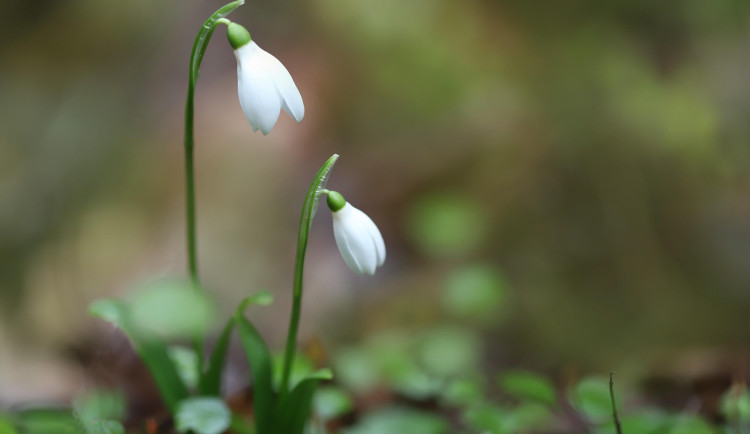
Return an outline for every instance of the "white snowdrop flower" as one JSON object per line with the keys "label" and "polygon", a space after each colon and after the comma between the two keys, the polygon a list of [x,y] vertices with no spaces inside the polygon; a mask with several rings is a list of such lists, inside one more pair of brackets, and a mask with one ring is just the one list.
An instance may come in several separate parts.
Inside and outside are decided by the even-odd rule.
{"label": "white snowdrop flower", "polygon": [[227,36],[237,58],[238,87],[239,101],[245,115],[254,131],[260,130],[264,135],[268,134],[276,123],[282,108],[299,123],[304,118],[304,106],[301,95],[288,71],[278,59],[262,49],[252,40],[248,31],[239,24],[231,23],[227,29]]}
{"label": "white snowdrop flower", "polygon": [[384,240],[375,223],[363,212],[346,202],[341,194],[330,190],[327,197],[327,203],[332,212],[334,236],[339,250],[346,264],[356,273],[373,275],[376,269],[383,265],[386,255]]}

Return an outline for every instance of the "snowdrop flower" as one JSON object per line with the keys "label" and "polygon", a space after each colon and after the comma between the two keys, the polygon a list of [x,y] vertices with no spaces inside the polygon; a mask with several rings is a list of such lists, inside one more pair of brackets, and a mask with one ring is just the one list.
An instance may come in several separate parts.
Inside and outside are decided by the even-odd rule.
{"label": "snowdrop flower", "polygon": [[386,254],[384,240],[375,223],[364,213],[346,202],[340,193],[333,191],[329,191],[327,197],[327,203],[332,212],[334,236],[339,250],[346,264],[356,273],[373,275],[377,267],[381,266],[384,262]]}
{"label": "snowdrop flower", "polygon": [[238,23],[229,23],[227,29],[227,36],[237,58],[238,90],[240,105],[254,132],[260,129],[264,135],[268,134],[276,123],[282,108],[299,123],[304,118],[304,105],[300,94],[290,74],[278,59],[262,49],[252,40],[248,31]]}

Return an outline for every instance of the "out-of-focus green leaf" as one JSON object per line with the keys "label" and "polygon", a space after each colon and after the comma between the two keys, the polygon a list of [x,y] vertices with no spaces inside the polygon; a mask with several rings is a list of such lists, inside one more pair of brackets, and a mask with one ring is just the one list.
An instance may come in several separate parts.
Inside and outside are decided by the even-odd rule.
{"label": "out-of-focus green leaf", "polygon": [[501,309],[507,292],[505,281],[500,273],[491,266],[483,265],[473,265],[458,269],[447,276],[442,291],[442,305],[446,312],[463,319],[485,323],[495,322],[503,317]]}
{"label": "out-of-focus green leaf", "polygon": [[543,377],[535,373],[527,371],[511,371],[501,374],[498,380],[500,387],[511,396],[520,400],[530,400],[550,405],[554,405],[556,401],[556,394],[555,389],[551,383]]}
{"label": "out-of-focus green leaf", "polygon": [[569,393],[569,399],[572,405],[593,421],[599,421],[608,420],[612,415],[612,406],[608,383],[607,379],[596,377],[591,377],[581,380]]}
{"label": "out-of-focus green leaf", "polygon": [[[230,319],[225,326],[212,352],[208,367],[201,377],[198,389],[200,394],[210,396],[220,396],[221,390],[221,383],[232,330],[235,323],[235,319]],[[260,291],[244,299],[240,304],[238,308],[240,312],[250,305],[258,305],[265,306],[270,305],[273,301],[273,297],[268,291]]]}
{"label": "out-of-focus green leaf", "polygon": [[316,416],[325,421],[330,420],[343,415],[350,411],[353,407],[353,401],[344,390],[333,386],[320,387],[315,395],[313,402]]}
{"label": "out-of-focus green leaf", "polygon": [[476,203],[461,194],[445,193],[439,193],[421,199],[414,204],[408,215],[407,226],[409,235],[416,245],[425,255],[444,257],[460,257],[478,249],[487,238],[488,227],[488,219],[483,209]]}
{"label": "out-of-focus green leaf", "polygon": [[119,328],[123,329],[123,326],[126,309],[124,303],[115,300],[107,299],[101,299],[93,301],[89,308],[90,314],[106,321],[114,325]]}
{"label": "out-of-focus green leaf", "polygon": [[418,355],[420,363],[427,371],[440,377],[447,377],[458,376],[464,373],[474,371],[477,365],[480,354],[480,344],[476,335],[467,329],[455,327],[440,327],[426,331],[418,342]]}
{"label": "out-of-focus green leaf", "polygon": [[230,426],[231,420],[231,413],[227,406],[221,399],[213,397],[193,397],[180,402],[175,418],[177,430],[182,433],[192,431],[198,434],[221,434]]}
{"label": "out-of-focus green leaf", "polygon": [[91,420],[89,421],[82,422],[86,434],[125,434],[125,429],[121,422],[114,420]]}
{"label": "out-of-focus green leaf", "polygon": [[224,328],[211,354],[208,366],[205,372],[201,375],[198,387],[199,393],[206,396],[220,396],[221,392],[221,385],[224,368],[232,330],[235,323],[234,319],[230,318]]}
{"label": "out-of-focus green leaf", "polygon": [[168,349],[169,356],[176,368],[178,374],[182,381],[189,389],[193,390],[198,386],[199,376],[198,357],[193,349],[180,346],[170,346]]}
{"label": "out-of-focus green leaf", "polygon": [[236,414],[232,414],[231,423],[230,427],[231,431],[237,434],[256,434],[256,432],[252,425],[240,415]]}
{"label": "out-of-focus green leaf", "polygon": [[445,420],[434,414],[408,409],[395,407],[382,409],[365,415],[362,420],[357,426],[348,429],[342,430],[342,434],[394,434],[398,433],[409,434],[443,434],[448,432],[449,425]]}
{"label": "out-of-focus green leaf", "polygon": [[398,392],[412,399],[419,400],[427,399],[432,397],[438,395],[443,388],[445,383],[443,379],[418,368],[415,364],[411,364],[408,369],[404,369],[390,376],[389,378],[392,388]]}
{"label": "out-of-focus green leaf", "polygon": [[196,336],[203,336],[213,323],[216,313],[216,309],[212,299],[206,291],[196,289],[193,283],[187,280],[169,279],[160,279],[148,283],[137,290],[128,303],[132,325],[139,328],[140,332],[145,335],[155,334],[163,339],[192,339]]}
{"label": "out-of-focus green leaf", "polygon": [[353,347],[338,351],[333,358],[333,364],[337,377],[337,381],[344,385],[349,389],[357,393],[361,393],[373,388],[379,381],[379,369],[375,360],[371,357],[367,351],[358,347]]}
{"label": "out-of-focus green leaf", "polygon": [[[623,433],[661,434],[669,432],[668,428],[672,423],[676,419],[672,416],[663,412],[650,410],[641,412],[636,414],[626,415],[621,417],[621,425]],[[614,421],[610,420],[596,430],[596,434],[617,434],[616,428],[614,424]]]}
{"label": "out-of-focus green leaf", "polygon": [[11,418],[4,415],[0,413],[0,434],[18,434],[12,422]]}
{"label": "out-of-focus green leaf", "polygon": [[323,369],[314,372],[295,386],[290,393],[283,396],[278,405],[273,433],[298,434],[302,434],[309,419],[313,396],[320,380],[329,380],[333,377],[330,369]]}
{"label": "out-of-focus green leaf", "polygon": [[478,379],[468,379],[463,378],[450,381],[441,393],[442,402],[447,405],[456,406],[466,406],[479,403],[483,399],[484,393],[482,385]]}
{"label": "out-of-focus green leaf", "polygon": [[503,424],[505,431],[510,433],[527,432],[534,432],[547,426],[553,415],[548,406],[534,402],[525,402],[509,410],[507,415],[503,420]]}
{"label": "out-of-focus green leaf", "polygon": [[721,398],[720,408],[722,413],[728,420],[733,421],[747,422],[750,421],[750,393],[744,386],[739,390],[734,387],[730,388]]}
{"label": "out-of-focus green leaf", "polygon": [[254,402],[256,429],[259,434],[272,433],[274,410],[276,398],[272,386],[273,377],[271,356],[265,343],[253,325],[238,310],[234,315],[235,322],[254,380]]}
{"label": "out-of-focus green leaf", "polygon": [[690,415],[688,416],[681,416],[677,417],[674,423],[667,433],[671,434],[719,434],[719,430],[709,424],[703,419],[696,415]]}
{"label": "out-of-focus green leaf", "polygon": [[81,434],[82,427],[70,411],[50,409],[35,409],[21,412],[17,414],[17,427],[20,433],[47,434]]}
{"label": "out-of-focus green leaf", "polygon": [[141,328],[132,327],[133,322],[128,307],[122,303],[117,301],[103,299],[93,302],[89,309],[92,314],[110,322],[114,325],[121,328],[130,340],[141,359],[145,363],[152,375],[160,391],[162,397],[172,413],[176,411],[177,403],[186,398],[190,394],[178,374],[168,354],[166,346],[162,341],[151,335],[145,336],[140,332]]}
{"label": "out-of-focus green leaf", "polygon": [[465,410],[461,416],[465,424],[477,432],[489,432],[495,434],[504,434],[507,432],[504,425],[504,419],[508,416],[503,410],[493,405],[486,403],[481,403]]}
{"label": "out-of-focus green leaf", "polygon": [[73,403],[75,414],[79,419],[85,422],[93,422],[103,420],[121,421],[125,417],[126,411],[126,401],[124,395],[118,391],[96,389],[76,398]]}

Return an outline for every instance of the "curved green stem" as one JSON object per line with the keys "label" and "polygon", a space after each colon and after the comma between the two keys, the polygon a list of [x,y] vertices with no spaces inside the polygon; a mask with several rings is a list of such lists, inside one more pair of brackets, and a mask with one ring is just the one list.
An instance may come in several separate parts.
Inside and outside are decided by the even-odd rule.
{"label": "curved green stem", "polygon": [[190,58],[188,84],[185,113],[185,129],[184,138],[186,185],[186,225],[187,245],[188,267],[191,279],[195,287],[199,287],[196,227],[195,193],[194,156],[194,104],[195,86],[198,78],[200,66],[209,41],[218,22],[223,22],[225,16],[244,3],[244,0],[236,0],[219,9],[206,20],[197,35],[193,47]]}
{"label": "curved green stem", "polygon": [[[196,291],[200,286],[198,268],[196,227],[194,156],[194,104],[195,86],[198,78],[200,66],[208,44],[218,21],[223,20],[225,16],[244,3],[244,0],[237,0],[226,5],[219,9],[206,20],[197,35],[191,54],[189,68],[189,76],[185,110],[185,130],[184,134],[186,197],[186,228],[188,267],[191,280]],[[195,349],[198,356],[198,370],[202,373],[202,336],[195,336],[194,341]]]}
{"label": "curved green stem", "polygon": [[285,351],[281,387],[280,391],[282,395],[288,392],[291,369],[295,356],[296,342],[301,310],[304,264],[311,223],[317,209],[318,199],[324,189],[328,174],[338,158],[338,154],[333,154],[319,170],[310,187],[306,196],[301,213],[294,275],[292,309]]}

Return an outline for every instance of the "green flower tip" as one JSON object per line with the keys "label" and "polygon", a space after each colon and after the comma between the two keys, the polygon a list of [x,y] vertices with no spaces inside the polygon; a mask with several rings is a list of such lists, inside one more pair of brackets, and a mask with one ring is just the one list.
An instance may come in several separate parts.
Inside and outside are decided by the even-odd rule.
{"label": "green flower tip", "polygon": [[346,201],[343,196],[339,193],[335,191],[330,191],[327,195],[327,204],[329,208],[332,212],[336,212],[342,209],[346,205]]}
{"label": "green flower tip", "polygon": [[231,46],[235,50],[245,45],[251,41],[251,37],[249,32],[242,26],[236,23],[230,23],[227,27],[227,37]]}

